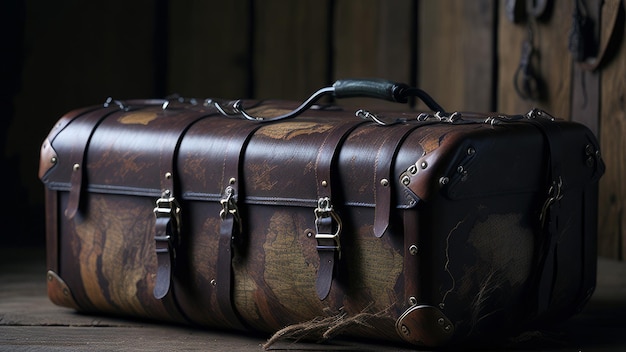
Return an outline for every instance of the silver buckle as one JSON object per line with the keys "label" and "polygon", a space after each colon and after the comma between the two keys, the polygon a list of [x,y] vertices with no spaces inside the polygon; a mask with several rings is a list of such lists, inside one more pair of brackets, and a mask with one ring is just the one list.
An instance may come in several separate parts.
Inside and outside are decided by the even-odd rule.
{"label": "silver buckle", "polygon": [[[341,256],[340,235],[342,228],[342,224],[341,220],[334,210],[329,197],[323,197],[318,200],[318,205],[314,212],[315,212],[316,222],[315,220],[316,228],[316,233],[315,237],[317,241],[317,250],[333,250],[338,252],[339,259]],[[320,233],[320,228],[319,223],[322,219],[330,217],[334,221],[333,228],[335,228],[334,233]]]}

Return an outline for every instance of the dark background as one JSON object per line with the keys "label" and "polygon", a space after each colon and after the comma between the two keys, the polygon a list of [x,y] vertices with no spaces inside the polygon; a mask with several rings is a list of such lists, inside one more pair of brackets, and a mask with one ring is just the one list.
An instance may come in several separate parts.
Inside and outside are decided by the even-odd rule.
{"label": "dark background", "polygon": [[[504,1],[490,0],[303,0],[155,1],[3,0],[0,6],[1,65],[0,88],[0,135],[2,200],[0,246],[44,246],[44,189],[38,178],[39,149],[49,130],[62,115],[75,108],[104,103],[105,99],[161,98],[171,94],[198,97],[305,99],[309,94],[337,79],[351,77],[380,77],[420,86],[436,98],[447,110],[522,113],[538,106],[559,117],[584,122],[599,136],[607,171],[600,184],[600,255],[621,259],[626,255],[624,204],[626,197],[624,152],[626,125],[625,83],[626,59],[621,37],[610,42],[611,54],[595,72],[582,71],[567,50],[572,23],[573,0],[554,0],[544,16],[511,21],[506,15]],[[542,93],[534,99],[522,99],[514,89],[513,78],[520,61],[522,42],[527,39],[528,28],[532,28],[535,54],[532,62]],[[585,1],[597,17],[594,36],[607,39],[611,33],[624,34],[623,24],[612,28],[605,19],[607,12],[624,10],[606,7],[621,1],[606,1],[602,9],[598,0]],[[395,109],[424,109],[423,105],[401,106],[361,99],[350,99],[340,104]],[[581,89],[586,92],[584,100],[579,97]]]}

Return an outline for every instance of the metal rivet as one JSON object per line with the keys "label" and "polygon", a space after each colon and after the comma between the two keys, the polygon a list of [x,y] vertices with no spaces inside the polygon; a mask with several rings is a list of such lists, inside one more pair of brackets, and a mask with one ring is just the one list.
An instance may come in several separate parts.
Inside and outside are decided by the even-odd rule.
{"label": "metal rivet", "polygon": [[171,179],[172,177],[172,176],[171,172],[166,172],[165,175],[165,179]]}
{"label": "metal rivet", "polygon": [[422,161],[420,165],[420,166],[422,169],[426,169],[428,167],[428,163],[426,161]]}
{"label": "metal rivet", "polygon": [[462,174],[464,172],[464,168],[462,165],[458,166],[457,171],[457,172]]}
{"label": "metal rivet", "polygon": [[401,183],[402,181],[403,185],[408,186],[410,183],[410,177],[408,175],[404,175],[402,178]]}
{"label": "metal rivet", "polygon": [[443,310],[445,306],[445,303],[441,302],[439,305],[439,308]]}
{"label": "metal rivet", "polygon": [[451,327],[450,325],[446,325],[444,328],[445,331],[447,332],[451,331]]}
{"label": "metal rivet", "polygon": [[169,196],[171,192],[170,190],[164,190],[163,194],[166,196]]}
{"label": "metal rivet", "polygon": [[77,163],[73,165],[73,169],[74,171],[78,171],[80,168],[80,164]]}
{"label": "metal rivet", "polygon": [[469,147],[467,150],[467,154],[470,155],[471,155],[475,154],[475,149],[473,147]]}
{"label": "metal rivet", "polygon": [[449,178],[447,177],[441,177],[439,180],[439,184],[442,186],[446,185],[449,182]]}
{"label": "metal rivet", "polygon": [[210,283],[212,286],[216,286],[217,285],[217,281],[214,279],[213,278],[210,282]]}
{"label": "metal rivet", "polygon": [[412,255],[417,255],[418,253],[418,247],[415,245],[411,245],[409,248],[409,253]]}
{"label": "metal rivet", "polygon": [[442,326],[446,323],[445,322],[444,318],[439,318],[438,320],[438,324]]}
{"label": "metal rivet", "polygon": [[401,330],[402,334],[406,336],[410,336],[410,332],[408,328],[405,324],[402,324],[401,326]]}
{"label": "metal rivet", "polygon": [[328,184],[326,180],[325,180],[321,182],[321,184],[323,187],[327,187]]}
{"label": "metal rivet", "polygon": [[387,187],[389,184],[389,183],[388,179],[384,178],[382,179],[381,179],[380,183],[383,187]]}
{"label": "metal rivet", "polygon": [[56,164],[58,160],[57,159],[56,157],[52,157],[50,160],[50,161],[52,164]]}
{"label": "metal rivet", "polygon": [[313,236],[313,232],[311,231],[307,231],[306,236],[309,237],[309,238]]}
{"label": "metal rivet", "polygon": [[416,166],[415,165],[411,165],[407,170],[411,175],[413,175],[417,174],[418,170]]}
{"label": "metal rivet", "polygon": [[412,305],[417,305],[418,302],[416,297],[412,296],[410,297],[409,298],[409,304]]}
{"label": "metal rivet", "polygon": [[589,156],[589,155],[593,155],[594,151],[594,149],[592,145],[588,144],[585,147],[585,154]]}
{"label": "metal rivet", "polygon": [[230,178],[229,183],[230,184],[232,185],[235,184],[236,180],[235,178]]}

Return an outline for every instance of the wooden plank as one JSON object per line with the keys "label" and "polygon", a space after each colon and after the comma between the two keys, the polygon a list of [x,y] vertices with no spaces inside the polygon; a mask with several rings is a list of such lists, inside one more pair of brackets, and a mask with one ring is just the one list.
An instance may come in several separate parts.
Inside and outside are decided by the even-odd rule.
{"label": "wooden plank", "polygon": [[[504,7],[500,6],[498,33],[498,51],[499,65],[498,69],[497,110],[504,113],[520,113],[525,112],[535,107],[541,108],[558,117],[569,119],[570,113],[570,106],[571,68],[572,62],[568,49],[568,37],[571,26],[572,2],[554,2],[552,11],[546,19],[539,20],[535,19],[521,23],[511,23],[504,14]],[[533,45],[536,52],[533,58],[532,63],[542,94],[541,100],[525,100],[516,93],[513,82],[515,73],[520,63],[522,43],[528,38],[528,23],[533,33]]]}
{"label": "wooden plank", "polygon": [[[412,31],[415,22],[413,2],[409,0],[337,0],[334,17],[334,79],[361,78],[381,78],[408,84],[413,82],[412,72],[412,54],[414,37]],[[363,98],[351,98],[336,102],[344,107],[368,107],[379,109],[406,110],[409,106],[400,104]]]}
{"label": "wooden plank", "polygon": [[[29,251],[0,248],[0,312],[0,351],[109,351],[113,350],[136,351],[158,350],[213,351],[263,351],[261,345],[267,341],[267,334],[255,334],[194,327],[94,315],[78,314],[69,309],[53,306],[45,296],[44,257],[42,251]],[[626,324],[622,318],[626,312],[626,263],[600,257],[598,264],[597,288],[591,300],[581,313],[564,323],[541,330],[529,332],[498,350],[527,351],[599,350],[606,351],[620,351],[626,349],[626,341],[622,338],[626,332]],[[402,345],[380,344],[375,341],[337,339],[324,343],[281,341],[272,346],[271,350],[308,351],[414,351],[413,347]]]}
{"label": "wooden plank", "polygon": [[443,1],[419,1],[419,48],[419,69],[418,74],[419,86],[431,94],[447,111],[491,111],[495,103],[492,98],[494,66],[494,34],[496,3],[492,0],[468,1],[460,0],[447,0]]}
{"label": "wooden plank", "polygon": [[250,91],[249,74],[250,76],[249,27],[249,0],[212,1],[192,0],[169,1],[169,37],[162,40],[167,40],[169,48],[168,67],[168,93],[189,97],[204,98],[208,97],[231,98],[246,98]]}
{"label": "wooden plank", "polygon": [[303,100],[318,89],[328,84],[329,72],[329,27],[330,0],[310,0],[302,1],[280,0],[256,2],[254,9],[254,70],[253,74],[254,86],[254,97],[264,99],[269,98]]}
{"label": "wooden plank", "polygon": [[599,210],[599,254],[613,258],[626,259],[626,187],[624,183],[626,176],[626,125],[626,106],[624,102],[626,95],[626,45],[622,42],[614,59],[601,70],[601,106],[600,137],[601,149],[606,166],[606,172],[600,181]]}

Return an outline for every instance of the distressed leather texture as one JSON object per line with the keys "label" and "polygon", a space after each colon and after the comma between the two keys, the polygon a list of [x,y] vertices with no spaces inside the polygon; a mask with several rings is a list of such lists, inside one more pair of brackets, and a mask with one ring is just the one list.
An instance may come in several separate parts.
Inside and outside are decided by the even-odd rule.
{"label": "distressed leather texture", "polygon": [[[379,112],[400,122],[387,126],[355,117],[355,112],[319,105],[292,119],[265,123],[223,116],[210,105],[137,99],[120,106],[93,106],[69,112],[54,126],[42,146],[39,175],[46,188],[48,292],[54,303],[89,313],[103,313],[229,329],[275,332],[283,327],[322,318],[361,316],[370,323],[345,327],[344,334],[433,346],[490,338],[535,324],[566,319],[584,306],[595,286],[597,207],[597,183],[604,170],[597,141],[584,125],[557,119],[495,114],[462,114],[455,120],[409,112]],[[280,101],[245,102],[260,115],[292,110],[297,103]]]}

